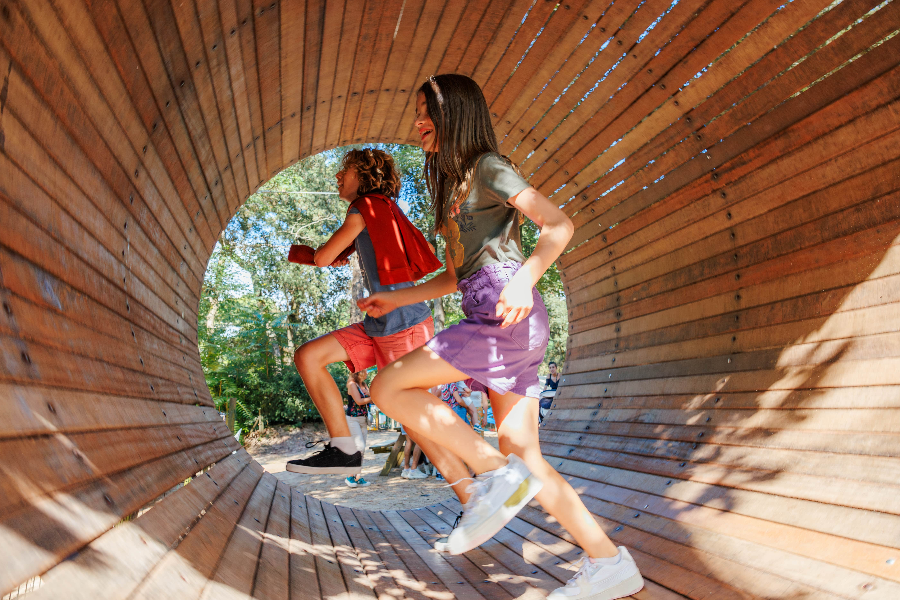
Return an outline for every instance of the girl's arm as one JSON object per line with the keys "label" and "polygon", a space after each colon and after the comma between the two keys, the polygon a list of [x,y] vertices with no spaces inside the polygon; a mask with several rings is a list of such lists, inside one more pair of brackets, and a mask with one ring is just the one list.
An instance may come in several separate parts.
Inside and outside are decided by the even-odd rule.
{"label": "girl's arm", "polygon": [[444,296],[455,292],[457,283],[454,268],[451,261],[447,260],[445,271],[425,283],[415,286],[398,290],[376,293],[366,298],[359,299],[357,303],[358,307],[372,317],[379,317],[399,307]]}
{"label": "girl's arm", "polygon": [[314,257],[315,264],[320,267],[332,265],[343,250],[349,247],[366,226],[364,218],[361,214],[353,213],[347,215],[346,219],[339,229],[321,247],[316,250]]}
{"label": "girl's arm", "polygon": [[550,266],[561,254],[574,233],[574,227],[567,215],[536,189],[530,187],[509,200],[510,204],[520,210],[540,228],[540,235],[534,251],[501,292],[496,308],[496,317],[504,316],[501,328],[515,324],[527,317],[533,306],[532,289]]}
{"label": "girl's arm", "polygon": [[348,393],[357,405],[365,405],[371,402],[371,398],[363,398],[359,391],[359,387],[356,383],[352,381],[348,381],[347,384]]}

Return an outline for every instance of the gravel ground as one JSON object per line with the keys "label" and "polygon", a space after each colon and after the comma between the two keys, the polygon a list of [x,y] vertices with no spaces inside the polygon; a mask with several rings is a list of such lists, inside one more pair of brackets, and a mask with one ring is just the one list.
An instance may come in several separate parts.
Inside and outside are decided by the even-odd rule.
{"label": "gravel ground", "polygon": [[[400,477],[401,469],[396,468],[387,476],[381,478],[380,474],[389,454],[376,454],[369,448],[394,442],[400,433],[393,431],[368,431],[367,450],[364,454],[362,475],[373,485],[362,488],[351,488],[345,485],[343,475],[304,475],[286,472],[284,468],[286,461],[307,456],[318,449],[305,449],[306,442],[328,437],[323,425],[306,425],[298,428],[270,428],[246,441],[247,450],[266,470],[303,493],[334,504],[355,508],[364,508],[374,510],[394,510],[418,508],[438,503],[455,496],[452,490],[432,477],[418,480],[407,480]],[[485,439],[497,448],[496,433],[485,431]]]}

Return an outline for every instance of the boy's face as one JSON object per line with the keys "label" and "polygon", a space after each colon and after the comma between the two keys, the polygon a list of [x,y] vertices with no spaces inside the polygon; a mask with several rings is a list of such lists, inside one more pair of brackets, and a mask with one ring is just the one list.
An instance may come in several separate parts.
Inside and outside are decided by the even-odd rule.
{"label": "boy's face", "polygon": [[427,152],[437,152],[438,146],[434,124],[428,113],[426,100],[423,92],[417,93],[416,108],[416,116],[414,124],[420,135],[423,149]]}
{"label": "boy's face", "polygon": [[352,202],[357,199],[360,183],[356,169],[352,166],[348,166],[337,173],[336,177],[339,197],[348,202]]}

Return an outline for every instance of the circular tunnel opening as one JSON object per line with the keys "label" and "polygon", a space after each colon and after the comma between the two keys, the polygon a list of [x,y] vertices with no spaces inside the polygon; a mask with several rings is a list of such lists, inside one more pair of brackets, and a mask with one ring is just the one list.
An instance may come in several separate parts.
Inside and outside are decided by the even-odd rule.
{"label": "circular tunnel opening", "polygon": [[[423,176],[424,154],[419,147],[399,144],[380,144],[365,146],[343,146],[305,158],[279,172],[246,200],[219,236],[206,268],[198,313],[198,344],[206,381],[215,405],[239,440],[262,466],[300,491],[326,501],[361,508],[416,508],[452,498],[453,494],[411,444],[397,446],[401,454],[394,459],[393,446],[401,435],[400,424],[384,415],[372,404],[367,406],[368,433],[362,475],[372,484],[364,490],[349,488],[341,475],[301,475],[285,471],[286,461],[313,453],[305,444],[328,438],[327,429],[294,363],[294,353],[302,344],[364,319],[354,300],[366,294],[357,254],[352,255],[348,266],[319,268],[286,261],[291,243],[319,247],[343,224],[348,204],[338,196],[335,176],[346,153],[353,148],[376,147],[392,155],[402,183],[398,205],[435,247],[438,258],[444,263],[444,240],[433,232],[434,221]],[[550,314],[551,336],[541,373],[542,384],[549,373],[549,362],[564,366],[568,322],[563,285],[555,264],[538,284]],[[437,332],[463,319],[459,292],[429,302]],[[485,393],[473,410],[488,439],[496,445],[496,425]],[[526,218],[521,227],[524,253],[529,256],[539,237],[538,227]],[[338,361],[327,368],[348,404],[346,385],[351,371]],[[419,466],[408,480],[405,467],[407,452]],[[372,366],[368,371],[369,383],[378,370]]]}

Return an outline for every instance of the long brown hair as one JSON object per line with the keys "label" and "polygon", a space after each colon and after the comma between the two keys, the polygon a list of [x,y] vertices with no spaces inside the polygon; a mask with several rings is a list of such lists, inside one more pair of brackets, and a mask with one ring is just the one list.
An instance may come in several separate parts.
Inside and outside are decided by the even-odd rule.
{"label": "long brown hair", "polygon": [[434,124],[438,151],[426,153],[424,173],[427,187],[432,199],[431,207],[435,216],[435,230],[441,232],[449,199],[447,198],[448,188],[456,187],[454,206],[460,205],[467,197],[470,190],[478,157],[489,152],[498,152],[498,145],[491,121],[489,109],[482,91],[476,82],[467,76],[456,74],[444,74],[429,77],[417,91],[424,93],[429,116]]}
{"label": "long brown hair", "polygon": [[362,370],[362,371],[351,373],[350,379],[359,386],[365,385],[368,377],[368,370]]}

